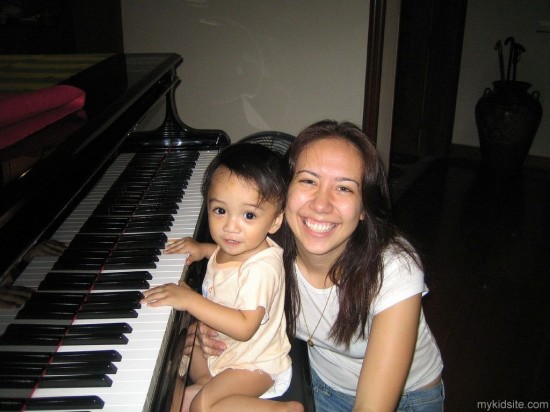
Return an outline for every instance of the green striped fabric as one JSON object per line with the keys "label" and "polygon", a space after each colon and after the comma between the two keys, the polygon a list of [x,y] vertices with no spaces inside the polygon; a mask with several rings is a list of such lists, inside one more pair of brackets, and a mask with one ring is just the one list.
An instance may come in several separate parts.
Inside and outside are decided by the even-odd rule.
{"label": "green striped fabric", "polygon": [[17,93],[42,89],[53,86],[58,83],[87,68],[112,55],[110,54],[69,54],[67,55],[0,55],[0,94],[9,93]]}

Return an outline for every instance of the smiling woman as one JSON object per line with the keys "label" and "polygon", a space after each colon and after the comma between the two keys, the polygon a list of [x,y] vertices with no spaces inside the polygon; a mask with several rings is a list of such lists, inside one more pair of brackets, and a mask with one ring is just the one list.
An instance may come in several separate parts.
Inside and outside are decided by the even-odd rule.
{"label": "smiling woman", "polygon": [[288,304],[286,310],[289,333],[308,342],[316,411],[393,410],[433,411],[443,409],[444,392],[441,374],[443,366],[439,350],[422,313],[421,298],[427,292],[421,262],[414,248],[390,222],[390,201],[385,172],[375,147],[361,130],[353,124],[322,121],[305,129],[291,144],[289,155],[291,174],[282,233]]}

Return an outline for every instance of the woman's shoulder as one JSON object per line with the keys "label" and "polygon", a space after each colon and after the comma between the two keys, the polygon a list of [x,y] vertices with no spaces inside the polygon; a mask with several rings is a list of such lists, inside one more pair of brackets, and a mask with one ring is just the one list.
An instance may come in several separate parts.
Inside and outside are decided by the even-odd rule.
{"label": "woman's shoulder", "polygon": [[404,269],[409,266],[411,271],[422,270],[422,263],[419,254],[414,246],[406,239],[402,237],[399,237],[388,245],[384,250],[382,255],[383,259],[384,268],[391,266],[398,266]]}
{"label": "woman's shoulder", "polygon": [[398,245],[391,245],[384,252],[384,265],[382,273],[382,284],[377,296],[373,304],[375,314],[409,297],[419,293],[423,295],[429,292],[424,281],[424,273],[419,263],[418,256],[414,254],[414,249],[404,249]]}
{"label": "woman's shoulder", "polygon": [[424,289],[424,272],[420,257],[412,245],[405,238],[400,241],[391,244],[383,251],[383,266],[381,276],[383,290],[393,289],[396,287],[402,288],[407,285],[415,289]]}

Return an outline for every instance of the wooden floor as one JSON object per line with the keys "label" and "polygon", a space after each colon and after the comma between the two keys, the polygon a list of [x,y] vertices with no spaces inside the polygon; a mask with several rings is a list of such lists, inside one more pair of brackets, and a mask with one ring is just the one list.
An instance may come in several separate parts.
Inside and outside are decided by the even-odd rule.
{"label": "wooden floor", "polygon": [[[397,222],[419,244],[425,260],[429,293],[424,300],[424,307],[428,321],[440,347],[445,365],[446,411],[473,411],[479,408],[478,402],[550,401],[550,174],[526,169],[517,178],[493,178],[482,173],[477,161],[453,159],[433,162],[415,184],[395,202],[394,211]],[[550,410],[549,404],[540,410]]]}

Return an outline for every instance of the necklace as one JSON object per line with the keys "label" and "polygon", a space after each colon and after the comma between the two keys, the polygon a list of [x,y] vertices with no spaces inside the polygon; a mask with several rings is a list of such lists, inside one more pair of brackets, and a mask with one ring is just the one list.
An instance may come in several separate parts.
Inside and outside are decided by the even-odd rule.
{"label": "necklace", "polygon": [[333,285],[330,290],[324,307],[322,311],[318,321],[313,331],[313,332],[310,333],[306,318],[306,317],[303,310],[302,311],[302,315],[309,337],[306,342],[307,342],[308,346],[312,347],[314,346],[313,337],[323,317],[329,301],[331,296],[334,285]]}

